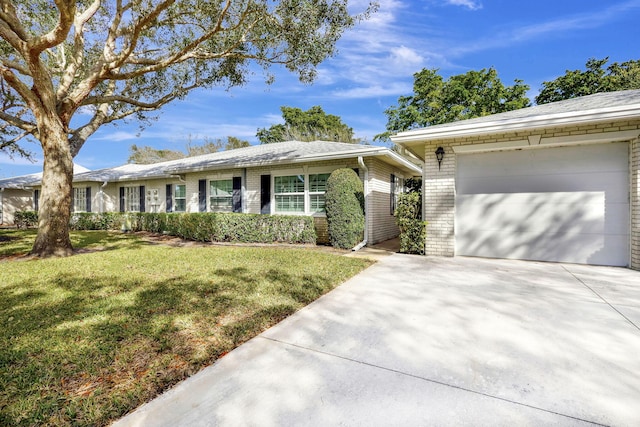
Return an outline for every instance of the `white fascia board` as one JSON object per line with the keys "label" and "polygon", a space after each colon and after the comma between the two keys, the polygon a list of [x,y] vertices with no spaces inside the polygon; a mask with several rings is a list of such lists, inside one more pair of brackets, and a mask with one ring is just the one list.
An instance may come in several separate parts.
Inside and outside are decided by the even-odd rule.
{"label": "white fascia board", "polygon": [[273,159],[262,161],[228,163],[200,166],[196,168],[191,168],[187,166],[178,168],[169,168],[164,171],[174,174],[179,173],[189,173],[220,169],[230,169],[256,167],[275,165],[305,163],[316,161],[337,160],[348,158],[356,158],[359,156],[375,156],[383,154],[389,150],[383,147],[370,147],[363,150],[353,150],[321,154],[311,154],[291,159],[287,158]]}
{"label": "white fascia board", "polygon": [[483,152],[509,150],[519,149],[552,147],[557,146],[580,145],[626,141],[630,141],[640,137],[640,130],[630,130],[626,131],[606,132],[600,133],[573,135],[554,137],[542,137],[539,135],[532,135],[528,139],[490,143],[462,145],[463,146],[453,146],[453,151],[457,154],[476,153]]}
{"label": "white fascia board", "polygon": [[437,126],[413,130],[399,133],[390,138],[394,143],[406,146],[425,142],[433,140],[501,133],[526,129],[546,128],[562,125],[576,125],[614,120],[635,119],[640,118],[640,104],[633,104],[624,106],[596,109],[579,112],[558,113],[528,117],[522,117],[511,119],[489,121],[477,123],[467,123],[460,121],[458,125],[441,128]]}

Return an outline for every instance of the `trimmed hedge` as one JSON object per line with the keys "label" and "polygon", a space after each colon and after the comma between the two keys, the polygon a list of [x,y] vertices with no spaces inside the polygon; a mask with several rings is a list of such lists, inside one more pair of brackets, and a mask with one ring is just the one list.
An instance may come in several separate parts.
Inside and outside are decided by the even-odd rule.
{"label": "trimmed hedge", "polygon": [[332,245],[337,248],[348,249],[352,248],[363,240],[365,223],[364,206],[364,192],[363,183],[352,169],[343,168],[334,171],[327,180],[327,186],[325,196],[325,203],[329,237]]}
{"label": "trimmed hedge", "polygon": [[76,213],[72,215],[71,230],[108,230],[141,231],[166,234],[180,237],[189,240],[209,242],[272,243],[276,242],[289,243],[303,243],[316,244],[316,235],[312,217],[229,213],[105,213],[101,214],[93,213]]}
{"label": "trimmed hedge", "polygon": [[399,194],[397,207],[395,212],[396,222],[400,230],[400,253],[418,254],[422,255],[425,254],[426,222],[422,220],[422,197],[421,192],[411,192]]}
{"label": "trimmed hedge", "polygon": [[38,223],[38,215],[37,211],[17,211],[14,216],[14,220],[15,224],[18,229],[23,228],[28,228],[37,227]]}

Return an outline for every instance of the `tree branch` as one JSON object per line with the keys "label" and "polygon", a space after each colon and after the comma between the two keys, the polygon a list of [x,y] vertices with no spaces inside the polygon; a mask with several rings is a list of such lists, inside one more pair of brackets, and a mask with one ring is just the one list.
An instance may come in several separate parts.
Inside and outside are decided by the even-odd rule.
{"label": "tree branch", "polygon": [[73,24],[76,7],[76,2],[73,0],[55,0],[55,3],[60,14],[57,24],[49,33],[29,41],[29,49],[34,58],[36,57],[45,50],[60,44],[65,40]]}

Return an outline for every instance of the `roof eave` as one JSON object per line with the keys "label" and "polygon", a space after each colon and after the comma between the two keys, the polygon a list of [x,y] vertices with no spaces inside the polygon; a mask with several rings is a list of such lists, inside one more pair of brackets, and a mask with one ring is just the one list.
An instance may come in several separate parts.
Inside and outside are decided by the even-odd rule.
{"label": "roof eave", "polygon": [[207,165],[194,168],[187,167],[168,169],[165,171],[175,174],[192,173],[213,170],[232,169],[268,166],[275,165],[305,163],[317,161],[321,161],[338,160],[350,158],[380,156],[387,156],[396,164],[411,172],[421,173],[421,169],[416,165],[407,160],[398,154],[391,151],[384,147],[370,147],[365,150],[351,151],[336,153],[306,155],[291,159],[279,159],[255,162],[243,162],[213,165]]}
{"label": "roof eave", "polygon": [[399,133],[390,138],[393,142],[407,148],[414,147],[422,143],[433,140],[451,139],[461,137],[478,136],[526,129],[530,130],[572,124],[588,124],[614,120],[635,119],[640,118],[640,104],[635,104],[619,107],[615,107],[578,112],[560,113],[529,117],[522,117],[514,119],[498,120],[481,123],[466,124],[462,120],[459,125],[439,129],[438,127],[418,129]]}

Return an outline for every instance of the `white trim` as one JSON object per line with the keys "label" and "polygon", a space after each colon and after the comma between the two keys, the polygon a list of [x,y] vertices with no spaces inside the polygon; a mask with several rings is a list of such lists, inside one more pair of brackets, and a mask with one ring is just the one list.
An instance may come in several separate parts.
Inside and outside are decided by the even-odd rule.
{"label": "white trim", "polygon": [[390,138],[395,143],[405,145],[425,142],[437,139],[446,139],[464,136],[476,136],[517,130],[552,127],[562,125],[577,125],[598,122],[631,119],[636,119],[640,117],[640,104],[627,105],[583,111],[547,114],[506,119],[498,119],[483,121],[473,119],[461,121],[454,125],[444,126],[436,126],[401,132]]}
{"label": "white trim", "polygon": [[479,144],[475,144],[460,146],[452,146],[454,153],[459,154],[471,153],[487,151],[496,151],[508,149],[519,149],[529,147],[529,140],[518,140],[516,141],[511,141],[491,143]]}
{"label": "white trim", "polygon": [[[284,169],[275,171],[271,171],[271,214],[278,215],[292,215],[313,216],[322,217],[326,215],[322,212],[311,212],[311,202],[310,198],[311,194],[309,187],[310,182],[309,177],[310,175],[329,174],[338,169],[342,168],[342,166],[336,165],[329,165],[331,166],[313,167],[308,167],[293,169]],[[304,180],[303,201],[304,212],[277,212],[275,177],[292,176],[296,175],[302,175]],[[299,195],[302,193],[286,193],[293,195]],[[285,193],[277,193],[281,194]]]}
{"label": "white trim", "polygon": [[537,148],[605,143],[614,142],[630,141],[640,137],[640,130],[630,130],[628,131],[606,132],[600,133],[575,135],[552,137],[542,137],[539,135],[533,135],[525,140],[507,141],[491,143],[463,145],[464,146],[452,146],[454,153],[461,154],[508,150],[513,149],[520,149]]}

